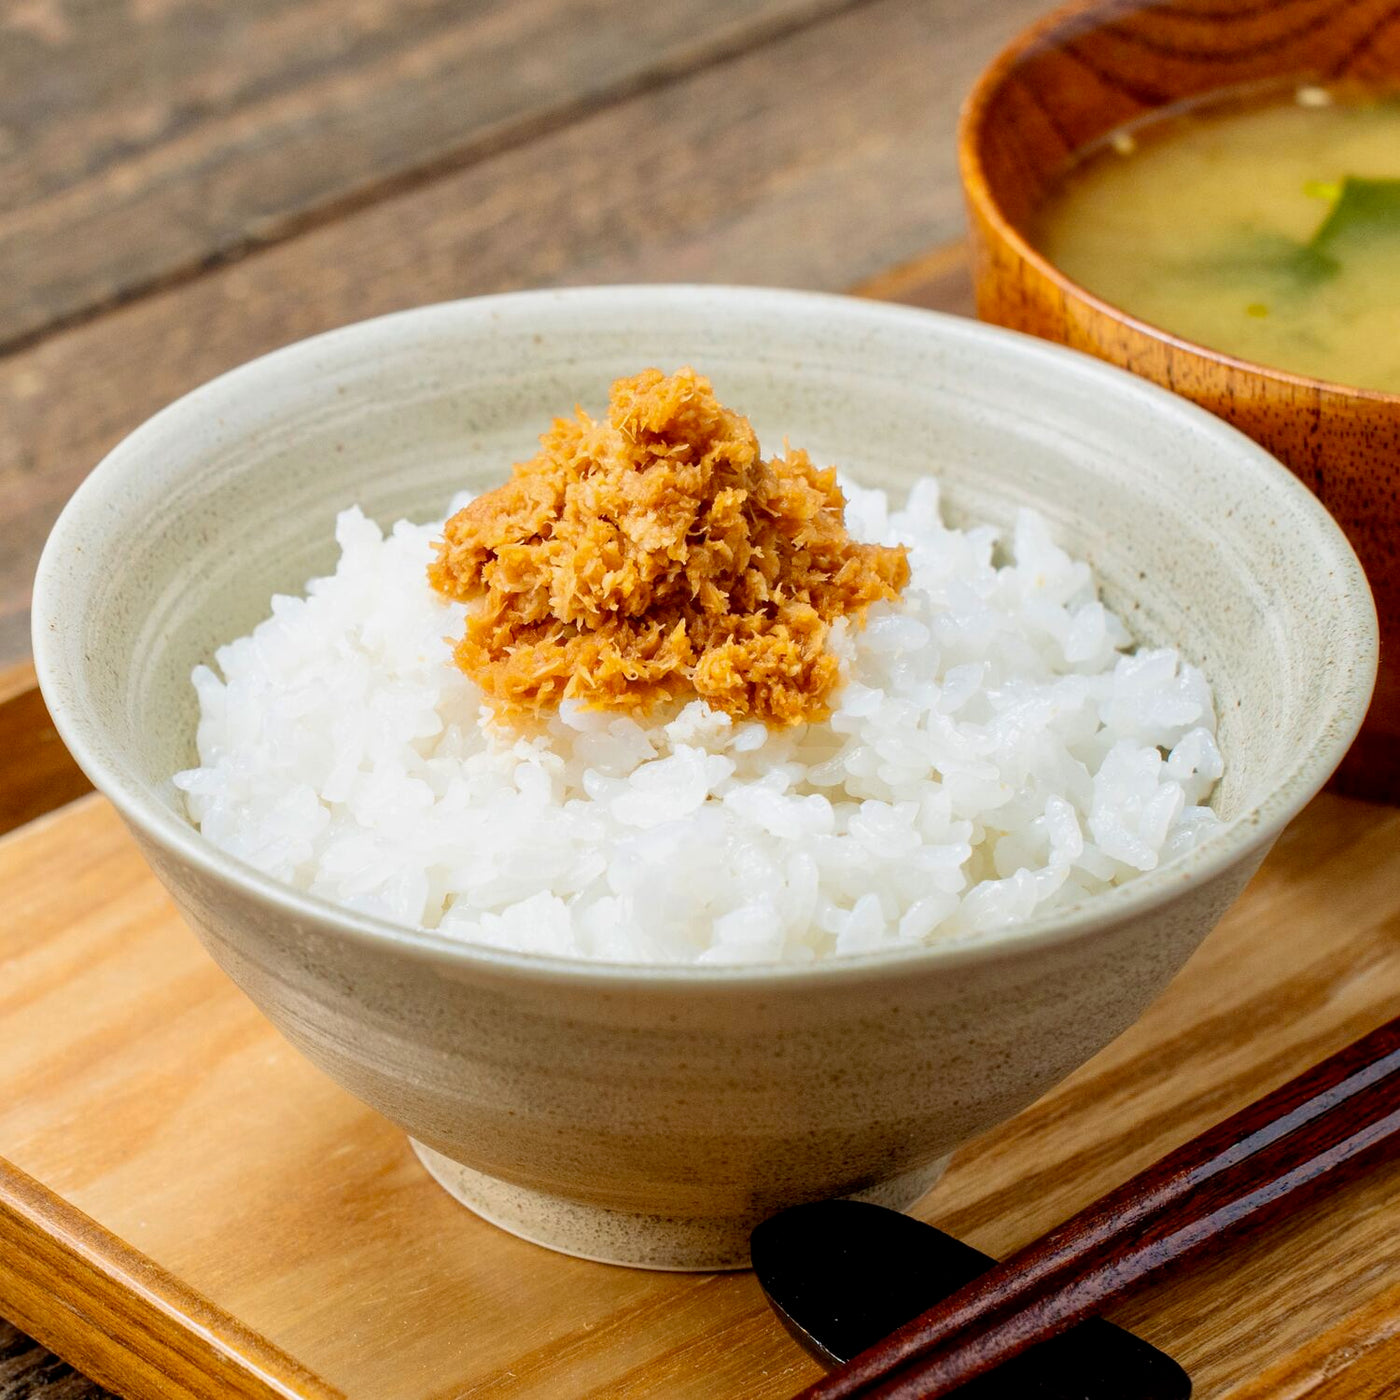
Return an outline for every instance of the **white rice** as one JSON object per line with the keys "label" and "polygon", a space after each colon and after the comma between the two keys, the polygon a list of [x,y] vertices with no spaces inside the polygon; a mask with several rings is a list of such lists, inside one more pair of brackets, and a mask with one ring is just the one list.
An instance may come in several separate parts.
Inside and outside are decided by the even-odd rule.
{"label": "white rice", "polygon": [[894,514],[883,492],[848,487],[848,526],[858,539],[910,545],[912,580],[898,604],[872,607],[866,628],[833,636],[847,673],[830,722],[782,731],[716,714],[699,700],[643,722],[565,705],[541,737],[522,739],[491,726],[479,692],[450,661],[465,609],[439,599],[424,575],[441,524],[397,524],[387,538],[355,508],[339,515],[335,575],[310,581],[305,598],[274,597],[269,619],[216,654],[219,671],[197,667],[199,767],[176,775],[194,821],[216,846],[277,878],[348,907],[483,945],[595,959],[655,963],[794,962],[979,936],[1102,891],[1189,850],[1218,820],[1204,804],[1222,769],[1207,681],[1171,649],[1134,650],[1124,623],[1098,601],[1090,569],[1057,548],[1040,516],[1024,510],[1007,542],[990,526],[954,531],[941,523],[936,482],[923,479]]}

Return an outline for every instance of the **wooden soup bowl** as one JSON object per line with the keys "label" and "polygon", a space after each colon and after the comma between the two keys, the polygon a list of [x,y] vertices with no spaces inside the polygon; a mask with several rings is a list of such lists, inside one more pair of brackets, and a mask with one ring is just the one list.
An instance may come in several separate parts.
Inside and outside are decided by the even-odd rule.
{"label": "wooden soup bowl", "polygon": [[1234,358],[1137,319],[1081,287],[1033,248],[1025,233],[1030,217],[1077,151],[1117,127],[1160,107],[1240,85],[1351,80],[1382,85],[1400,83],[1400,11],[1393,0],[1171,0],[1137,4],[1116,0],[1090,0],[1055,12],[1024,33],[990,65],[964,106],[959,138],[961,172],[968,204],[978,314],[981,319],[1063,343],[1131,370],[1200,404],[1235,425],[1278,457],[1317,494],[1344,529],[1366,570],[1377,602],[1382,644],[1379,680],[1367,721],[1338,774],[1336,786],[1355,795],[1400,802],[1400,395],[1349,387]]}

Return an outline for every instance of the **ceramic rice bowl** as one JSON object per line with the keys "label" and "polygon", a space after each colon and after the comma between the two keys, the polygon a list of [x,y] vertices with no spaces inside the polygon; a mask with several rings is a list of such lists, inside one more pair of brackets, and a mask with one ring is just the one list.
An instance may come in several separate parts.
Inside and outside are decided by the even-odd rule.
{"label": "ceramic rice bowl", "polygon": [[[803,1200],[849,1194],[907,1207],[930,1187],[957,1145],[1020,1110],[1113,1039],[1157,996],[1238,894],[1284,825],[1323,784],[1357,731],[1375,678],[1375,612],[1356,560],[1331,518],[1299,482],[1241,434],[1164,391],[1069,351],[955,318],[833,297],[746,289],[639,287],[528,293],[424,308],[323,335],[244,366],[183,398],[122,442],[79,489],[53,532],[36,580],[33,639],[44,697],[78,762],[126,819],[142,851],[209,952],[296,1047],[356,1096],[406,1129],[431,1172],[464,1203],[513,1232],[571,1254],[650,1267],[708,1269],[746,1264],[748,1230],[768,1213]],[[611,379],[650,364],[695,363],[773,444],[785,435],[865,483],[895,490],[928,471],[941,476],[949,518],[1009,524],[1021,503],[1043,512],[1063,546],[1095,567],[1105,597],[1144,642],[1172,644],[1204,669],[1215,693],[1226,774],[1213,799],[1223,825],[1189,856],[1086,903],[975,943],[863,956],[804,967],[657,967],[596,964],[475,947],[358,915],[278,884],[212,847],[190,824],[170,776],[193,762],[193,666],[264,617],[273,591],[296,591],[334,561],[333,516],[354,501],[379,520],[438,517],[454,491],[498,482],[556,410],[600,402]]]}

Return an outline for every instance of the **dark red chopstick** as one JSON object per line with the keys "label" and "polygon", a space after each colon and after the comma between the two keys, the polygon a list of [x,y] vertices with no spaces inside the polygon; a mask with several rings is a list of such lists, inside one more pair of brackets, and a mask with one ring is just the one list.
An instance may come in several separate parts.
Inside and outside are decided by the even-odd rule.
{"label": "dark red chopstick", "polygon": [[1216,1248],[1247,1228],[1264,1225],[1380,1161],[1400,1155],[1400,1025],[1397,1018],[1192,1140],[804,1391],[794,1400],[935,1400],[1087,1317],[1166,1267]]}

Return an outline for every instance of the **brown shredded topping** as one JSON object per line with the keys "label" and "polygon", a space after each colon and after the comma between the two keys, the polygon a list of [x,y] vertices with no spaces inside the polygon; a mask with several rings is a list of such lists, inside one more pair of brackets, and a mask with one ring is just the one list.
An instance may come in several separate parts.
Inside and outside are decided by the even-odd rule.
{"label": "brown shredded topping", "polygon": [[506,718],[537,714],[571,697],[595,707],[639,712],[664,699],[700,696],[717,709],[782,725],[824,718],[840,665],[826,645],[830,625],[841,616],[861,622],[870,602],[894,598],[910,577],[905,550],[853,542],[844,526],[844,500],[832,468],[818,471],[800,449],[764,462],[748,420],[718,404],[707,380],[688,367],[669,377],[654,368],[613,384],[606,423],[577,410],[575,419],[556,419],[536,457],[516,465],[510,481],[473,501],[449,520],[429,575],[434,588],[454,599],[475,604],[454,658]]}

